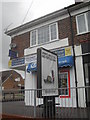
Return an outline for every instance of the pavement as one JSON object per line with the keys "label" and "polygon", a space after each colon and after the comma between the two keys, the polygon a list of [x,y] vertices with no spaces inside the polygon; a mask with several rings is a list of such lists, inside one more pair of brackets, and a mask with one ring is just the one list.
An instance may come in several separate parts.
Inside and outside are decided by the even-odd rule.
{"label": "pavement", "polygon": [[[33,118],[34,116],[34,107],[32,106],[25,106],[25,105],[24,101],[9,101],[7,102],[2,102],[2,112],[3,114],[16,115],[27,117]],[[81,119],[86,118],[88,118],[88,115],[90,115],[90,107],[89,109],[83,108],[85,109],[81,108],[76,109],[78,108],[62,108],[58,107],[57,109],[56,107],[56,118],[83,118]],[[41,107],[37,107],[36,110],[36,116],[39,118],[43,117],[43,108]]]}
{"label": "pavement", "polygon": [[[32,106],[25,106],[25,105],[24,101],[10,101],[6,102],[2,102],[2,113],[5,114],[15,115],[19,115],[20,117],[20,115],[26,117],[24,116],[29,117],[33,117],[34,115],[34,107]],[[40,108],[37,108],[37,114],[36,112],[37,116],[42,116],[42,108],[38,109]]]}

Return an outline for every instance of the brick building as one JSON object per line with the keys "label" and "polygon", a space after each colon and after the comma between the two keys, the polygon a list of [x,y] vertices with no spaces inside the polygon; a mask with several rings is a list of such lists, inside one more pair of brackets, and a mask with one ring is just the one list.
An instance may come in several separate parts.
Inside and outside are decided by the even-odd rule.
{"label": "brick building", "polygon": [[24,80],[20,74],[13,70],[9,70],[7,71],[3,71],[1,75],[2,84],[1,82],[1,84],[2,90],[6,90],[9,89],[7,90],[12,89],[20,89],[24,87]]}
{"label": "brick building", "polygon": [[[60,59],[60,62],[58,63],[59,69],[59,87],[78,87],[90,86],[90,74],[89,76],[90,70],[90,48],[89,50],[90,42],[90,2],[87,2],[83,3],[77,3],[60,10],[56,11],[52,13],[42,17],[29,22],[25,24],[6,32],[7,35],[11,36],[11,51],[14,51],[10,55],[9,67],[18,69],[25,70],[26,77],[25,80],[25,88],[32,89],[37,89],[37,53],[37,49],[41,47],[43,47],[47,49],[56,53]],[[86,100],[90,103],[90,99],[88,96],[88,100],[87,99],[87,95],[84,96],[84,100],[81,95],[78,99],[76,102],[77,92],[74,92],[74,106],[77,106],[77,101],[82,100],[80,104],[80,101],[79,103],[82,107],[86,104]],[[60,95],[61,99],[68,98],[69,98],[70,102],[72,101],[71,91],[69,90],[68,92],[64,93],[60,93]],[[32,103],[30,103],[26,100],[26,105],[30,105]],[[13,53],[14,53],[18,54],[18,58],[17,55],[13,57]],[[63,77],[65,80],[65,86],[64,86],[63,81]],[[88,90],[84,90],[85,94]],[[28,98],[26,95],[26,99],[29,99]],[[14,42],[14,47],[13,45]],[[64,62],[67,61],[66,63]]]}

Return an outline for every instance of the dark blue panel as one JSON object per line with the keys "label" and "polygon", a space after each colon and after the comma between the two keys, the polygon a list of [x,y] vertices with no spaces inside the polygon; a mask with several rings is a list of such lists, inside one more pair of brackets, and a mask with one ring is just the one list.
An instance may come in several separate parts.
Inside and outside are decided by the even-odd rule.
{"label": "dark blue panel", "polygon": [[[66,57],[62,57],[58,58],[58,67],[62,67],[73,66],[73,56],[64,56]],[[28,65],[27,72],[33,71],[37,71],[37,64],[38,63],[35,62],[31,63]]]}
{"label": "dark blue panel", "polygon": [[13,59],[12,62],[12,66],[16,66],[20,65],[25,64],[25,58],[16,58],[18,59]]}
{"label": "dark blue panel", "polygon": [[65,67],[69,66],[73,66],[73,56],[67,56],[59,58],[58,59],[58,66],[60,67],[64,67],[65,65]]}
{"label": "dark blue panel", "polygon": [[31,63],[28,65],[27,72],[33,71],[37,71],[37,64],[38,63],[35,62]]}
{"label": "dark blue panel", "polygon": [[13,58],[17,58],[17,52],[10,50],[9,51],[9,56]]}

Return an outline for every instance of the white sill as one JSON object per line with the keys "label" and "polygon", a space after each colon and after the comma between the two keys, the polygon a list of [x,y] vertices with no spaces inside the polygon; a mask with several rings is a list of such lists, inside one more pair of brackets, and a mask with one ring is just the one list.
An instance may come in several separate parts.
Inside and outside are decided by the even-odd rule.
{"label": "white sill", "polygon": [[88,32],[78,33],[77,32],[76,36],[87,34],[90,32],[89,30]]}
{"label": "white sill", "polygon": [[65,39],[60,39],[46,43],[46,44],[39,45],[25,49],[24,54],[25,55],[35,54],[36,53],[38,48],[42,47],[48,49],[49,50],[58,48],[68,46],[69,45],[68,40],[68,38],[63,38]]}
{"label": "white sill", "polygon": [[57,39],[55,40],[54,40],[44,43],[37,45],[36,45],[29,47],[29,49],[39,46],[40,46],[52,43],[53,42],[59,41],[61,39]]}

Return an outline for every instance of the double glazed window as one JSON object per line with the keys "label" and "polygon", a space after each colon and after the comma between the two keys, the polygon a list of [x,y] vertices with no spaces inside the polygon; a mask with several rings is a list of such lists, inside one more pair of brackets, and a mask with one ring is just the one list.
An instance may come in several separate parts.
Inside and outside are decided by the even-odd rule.
{"label": "double glazed window", "polygon": [[76,15],[77,28],[77,33],[80,34],[85,33],[90,31],[90,11],[87,12],[82,14],[81,14],[77,16]]}
{"label": "double glazed window", "polygon": [[43,44],[54,40],[58,39],[58,32],[57,27],[57,23],[53,23],[53,24],[48,25],[38,28],[35,30],[31,31],[30,36],[30,46],[33,46]]}

